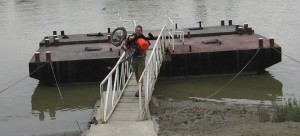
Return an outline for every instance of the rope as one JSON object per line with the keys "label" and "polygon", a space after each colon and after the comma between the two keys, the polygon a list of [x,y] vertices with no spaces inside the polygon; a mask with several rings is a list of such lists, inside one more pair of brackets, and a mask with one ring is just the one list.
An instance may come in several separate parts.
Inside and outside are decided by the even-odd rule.
{"label": "rope", "polygon": [[60,96],[62,100],[63,101],[64,101],[59,87],[58,84],[54,71],[51,60],[50,63],[50,64],[53,75],[56,83],[56,85],[58,89]]}
{"label": "rope", "polygon": [[37,69],[32,72],[28,75],[27,75],[19,80],[13,84],[2,90],[0,92],[1,93],[7,90],[20,82],[23,81],[23,80],[31,75],[41,68],[47,64],[49,64],[47,63],[49,62],[45,63],[37,68]]}
{"label": "rope", "polygon": [[[206,98],[208,99],[218,93],[223,89],[230,83],[239,75],[240,75],[242,71],[246,68],[255,57],[258,53],[260,49],[261,48],[259,48],[249,61],[242,69],[241,71],[240,71],[229,81],[219,89],[215,92]],[[185,110],[191,106],[186,106],[188,107],[185,107],[176,111],[175,111],[171,113],[160,115],[156,117],[160,117],[168,115],[172,115],[180,112]],[[187,105],[191,105],[193,101],[192,101],[187,104]]]}
{"label": "rope", "polygon": [[289,56],[282,52],[281,52],[274,48],[271,48],[278,52],[282,54],[296,62],[300,64],[300,61],[297,60]]}
{"label": "rope", "polygon": [[260,47],[252,57],[248,63],[235,75],[232,79],[225,84],[219,89],[205,99],[208,99],[213,96],[220,92],[222,90],[229,84],[237,77],[241,74],[241,73],[250,63],[255,57],[258,53],[260,49]]}

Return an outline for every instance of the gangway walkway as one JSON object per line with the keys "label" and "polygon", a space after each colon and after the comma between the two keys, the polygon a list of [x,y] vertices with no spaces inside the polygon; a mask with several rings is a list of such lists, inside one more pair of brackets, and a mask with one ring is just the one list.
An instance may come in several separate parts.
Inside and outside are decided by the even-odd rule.
{"label": "gangway walkway", "polygon": [[[111,71],[105,79],[101,82],[100,87],[100,91],[101,103],[98,109],[96,119],[102,121],[97,125],[92,125],[87,135],[91,136],[102,135],[141,135],[152,136],[157,135],[154,129],[154,125],[150,118],[149,104],[160,69],[165,53],[166,38],[166,34],[168,34],[166,27],[164,26],[161,30],[156,41],[152,50],[147,51],[146,65],[144,70],[138,83],[136,83],[136,79],[131,69],[128,61],[121,63],[121,60],[125,57],[125,53],[123,53],[116,65]],[[139,97],[135,97],[135,93],[138,91],[139,93]]]}
{"label": "gangway walkway", "polygon": [[[105,135],[110,136],[124,135],[137,136],[141,135],[146,136],[153,136],[158,135],[154,129],[154,124],[151,119],[149,107],[149,103],[156,83],[165,54],[165,45],[167,44],[172,45],[174,51],[174,35],[179,35],[181,43],[184,39],[182,27],[182,20],[181,15],[177,14],[175,17],[168,17],[167,26],[163,26],[152,49],[147,51],[146,65],[141,77],[137,83],[129,61],[121,62],[125,56],[126,58],[125,51],[121,56],[115,66],[107,76],[100,84],[100,97],[101,101],[97,110],[96,118],[99,122],[99,125],[92,124],[90,129],[86,135],[91,136]],[[134,97],[137,90],[139,94],[139,97]],[[168,14],[174,14],[170,9]],[[172,20],[177,18],[177,22]],[[167,36],[169,40],[166,40]],[[135,21],[133,21],[135,26]]]}

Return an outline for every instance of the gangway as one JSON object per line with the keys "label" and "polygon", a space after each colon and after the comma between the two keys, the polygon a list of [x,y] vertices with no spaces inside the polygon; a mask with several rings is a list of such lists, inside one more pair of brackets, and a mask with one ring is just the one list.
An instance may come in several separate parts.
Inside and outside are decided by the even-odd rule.
{"label": "gangway", "polygon": [[[115,66],[107,76],[100,84],[100,94],[101,102],[96,119],[101,121],[102,124],[92,125],[87,135],[91,135],[92,136],[101,134],[102,135],[147,135],[151,136],[156,135],[154,128],[153,122],[148,120],[150,116],[149,105],[148,107],[151,97],[164,57],[165,52],[166,34],[166,27],[164,26],[161,30],[152,50],[148,50],[147,55],[145,68],[138,83],[136,83],[136,80],[128,61],[121,63],[121,61],[125,56],[125,51],[121,56]],[[134,94],[139,90],[139,97],[135,97]]]}
{"label": "gangway", "polygon": [[[145,68],[141,75],[141,77],[137,83],[129,61],[121,62],[125,56],[125,51],[121,56],[115,66],[102,82],[100,84],[100,105],[97,111],[96,120],[100,120],[100,124],[96,125],[92,125],[87,135],[95,136],[100,135],[148,135],[150,136],[157,135],[154,129],[154,125],[150,117],[149,103],[159,74],[162,63],[165,57],[165,46],[167,42],[171,45],[171,42],[174,51],[174,39],[176,34],[182,43],[184,42],[184,38],[181,15],[175,14],[170,10],[168,10],[168,14],[169,14],[167,26],[163,26],[156,40],[153,48],[147,51],[146,64]],[[128,22],[130,20],[123,20],[120,16],[120,21]],[[134,96],[138,90],[139,98]],[[133,20],[134,27],[136,24],[134,20]],[[179,21],[179,24],[173,19]],[[169,40],[167,41],[167,36]]]}

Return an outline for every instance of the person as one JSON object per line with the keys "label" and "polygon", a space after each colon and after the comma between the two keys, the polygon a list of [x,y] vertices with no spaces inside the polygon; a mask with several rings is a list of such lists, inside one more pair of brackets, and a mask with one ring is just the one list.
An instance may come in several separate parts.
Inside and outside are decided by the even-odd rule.
{"label": "person", "polygon": [[[135,74],[136,79],[137,83],[141,77],[141,75],[145,67],[145,64],[146,52],[151,43],[148,40],[143,34],[142,31],[142,27],[141,25],[137,25],[135,29],[135,33],[133,33],[133,38],[126,41],[125,45],[128,46],[133,46],[137,48],[137,49],[133,56],[131,65]],[[147,47],[146,48],[141,46],[140,40],[148,42],[146,44]],[[138,90],[135,94],[135,97],[139,97],[139,93]],[[142,89],[143,87],[143,80],[142,83]]]}

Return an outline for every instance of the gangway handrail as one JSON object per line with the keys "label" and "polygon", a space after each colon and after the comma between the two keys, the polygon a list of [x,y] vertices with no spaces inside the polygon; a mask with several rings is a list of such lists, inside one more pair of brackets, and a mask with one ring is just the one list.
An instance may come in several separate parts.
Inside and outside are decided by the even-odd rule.
{"label": "gangway handrail", "polygon": [[[139,88],[139,110],[140,108],[139,113],[140,111],[139,118],[141,120],[143,120],[145,116],[143,115],[150,115],[149,108],[149,101],[151,100],[152,92],[153,92],[156,81],[157,78],[160,71],[160,66],[161,68],[162,63],[165,53],[165,43],[166,37],[164,33],[165,31],[166,26],[163,26],[157,39],[150,55],[146,64],[145,68],[142,73],[138,82]],[[143,98],[142,95],[142,87],[143,88],[145,96]],[[145,99],[143,104],[142,99],[142,98]],[[143,87],[142,86],[142,82],[144,84]]]}
{"label": "gangway handrail", "polygon": [[[128,83],[130,78],[132,75],[132,71],[130,67],[129,61],[126,61],[122,63],[121,62],[125,56],[125,52],[124,51],[114,67],[110,72],[104,79],[100,84],[100,94],[101,102],[103,109],[102,113],[101,114],[101,118],[102,122],[107,122],[112,113],[114,109],[118,103]],[[106,87],[106,93],[104,96],[104,87]]]}
{"label": "gangway handrail", "polygon": [[172,10],[168,9],[167,12],[168,16],[167,21],[167,26],[169,38],[168,37],[169,41],[169,46],[171,43],[171,38],[172,40],[172,48],[173,52],[175,47],[174,42],[175,34],[178,38],[178,35],[181,42],[182,41],[184,45],[184,36],[183,23],[183,19],[181,15],[182,14],[174,13]]}

